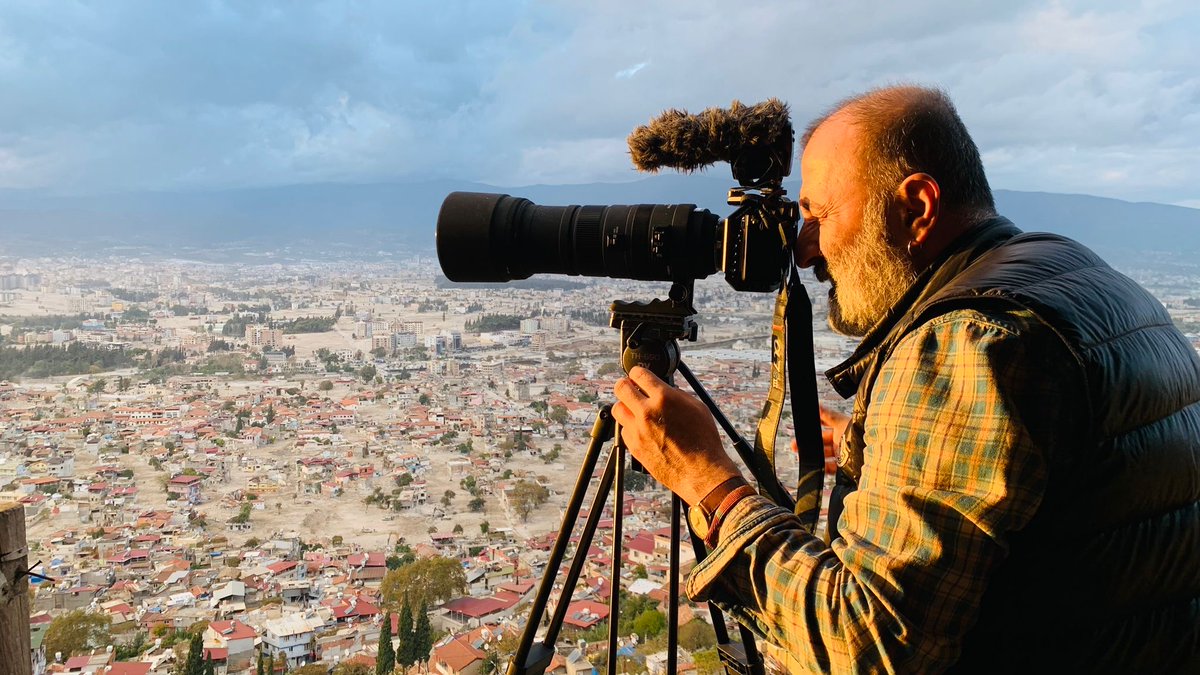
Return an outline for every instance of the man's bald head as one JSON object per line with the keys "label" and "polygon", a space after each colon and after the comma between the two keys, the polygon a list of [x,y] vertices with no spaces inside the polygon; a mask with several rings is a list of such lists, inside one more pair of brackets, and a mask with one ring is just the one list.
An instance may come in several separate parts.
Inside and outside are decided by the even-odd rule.
{"label": "man's bald head", "polygon": [[873,90],[842,101],[809,125],[801,139],[802,147],[806,145],[818,127],[833,117],[848,119],[861,134],[859,159],[867,189],[874,194],[893,190],[906,177],[920,172],[933,177],[941,188],[941,206],[947,213],[954,212],[970,220],[995,215],[994,202],[977,148],[948,96],[940,90],[915,86],[892,86]]}

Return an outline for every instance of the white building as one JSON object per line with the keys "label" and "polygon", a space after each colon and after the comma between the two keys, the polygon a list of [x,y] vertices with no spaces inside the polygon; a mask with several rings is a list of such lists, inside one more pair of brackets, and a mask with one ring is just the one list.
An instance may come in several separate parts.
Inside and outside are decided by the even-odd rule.
{"label": "white building", "polygon": [[306,664],[313,659],[312,643],[317,629],[325,625],[321,619],[297,613],[266,621],[263,625],[262,642],[265,652],[272,657],[281,652],[285,655],[289,669]]}

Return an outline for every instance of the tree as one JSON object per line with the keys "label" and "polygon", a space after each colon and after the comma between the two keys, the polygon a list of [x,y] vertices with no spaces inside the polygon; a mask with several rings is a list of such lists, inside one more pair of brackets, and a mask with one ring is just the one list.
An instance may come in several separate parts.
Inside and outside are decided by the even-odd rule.
{"label": "tree", "polygon": [[548,415],[550,420],[559,424],[565,424],[569,417],[569,413],[566,407],[561,405],[552,406]]}
{"label": "tree", "polygon": [[60,652],[66,657],[82,653],[111,644],[112,640],[110,632],[111,619],[108,615],[93,614],[82,609],[78,609],[53,619],[47,629],[43,642],[46,648],[46,653],[51,656]]}
{"label": "tree", "polygon": [[648,639],[656,636],[662,632],[665,628],[667,623],[666,618],[662,613],[655,609],[647,609],[635,618],[633,625],[634,632],[638,633],[642,637]]}
{"label": "tree", "polygon": [[269,404],[268,408],[265,414],[265,420],[268,425],[272,424],[276,417],[276,413],[273,404]]}
{"label": "tree", "polygon": [[214,664],[212,657],[210,652],[205,658],[204,662],[203,675],[215,675]]}
{"label": "tree", "polygon": [[517,515],[524,521],[528,519],[529,515],[549,498],[549,492],[544,486],[536,482],[525,480],[520,480],[513,487],[509,496],[509,503]]}
{"label": "tree", "polygon": [[146,648],[147,632],[139,630],[135,634],[133,640],[128,643],[120,643],[115,645],[115,653],[117,661],[129,660],[136,659]]}
{"label": "tree", "polygon": [[362,379],[364,383],[370,383],[376,377],[377,371],[374,365],[367,364],[360,369],[358,374]]}
{"label": "tree", "polygon": [[204,675],[204,666],[202,652],[202,639],[196,635],[191,638],[187,655],[184,661],[177,665],[177,675]]}
{"label": "tree", "polygon": [[418,403],[423,406],[429,405],[431,400],[429,396],[425,393],[421,393],[418,398]]}
{"label": "tree", "polygon": [[473,512],[482,512],[485,506],[485,502],[483,498],[477,495],[468,502],[468,508]]}
{"label": "tree", "polygon": [[257,654],[257,658],[256,675],[266,675],[265,670],[262,647],[260,646]]}
{"label": "tree", "polygon": [[372,675],[371,671],[365,664],[357,663],[343,663],[336,666],[332,675]]}
{"label": "tree", "polygon": [[696,665],[698,673],[702,675],[710,675],[726,672],[715,647],[705,650],[694,652],[692,656],[694,664]]}
{"label": "tree", "polygon": [[479,526],[480,528],[481,534],[488,534],[490,527],[490,523],[486,520],[481,522]]}
{"label": "tree", "polygon": [[716,646],[716,636],[713,627],[703,619],[695,619],[680,627],[678,637],[680,646],[692,652]]}
{"label": "tree", "polygon": [[449,507],[456,494],[453,490],[447,489],[444,493],[441,502],[444,506]]}
{"label": "tree", "polygon": [[422,601],[415,620],[414,633],[414,662],[419,663],[427,660],[433,645],[433,634],[428,615],[428,606],[426,602]]}
{"label": "tree", "polygon": [[249,522],[252,508],[250,502],[243,502],[238,514],[230,518],[230,522],[234,523],[243,524]]}
{"label": "tree", "polygon": [[312,664],[304,665],[294,670],[290,671],[291,675],[328,675],[328,666],[320,663],[314,663]]}
{"label": "tree", "polygon": [[649,484],[648,474],[638,471],[627,471],[625,474],[625,484],[624,486],[627,491],[638,491],[645,490]]}
{"label": "tree", "polygon": [[385,608],[394,611],[399,611],[405,597],[412,602],[440,603],[450,599],[463,592],[466,587],[466,579],[462,566],[457,560],[439,556],[434,556],[417,560],[386,573],[381,585],[381,593]]}
{"label": "tree", "polygon": [[398,648],[396,652],[396,661],[406,669],[415,663],[415,647],[413,639],[413,618],[410,606],[406,596],[399,615],[397,635],[398,639]]}
{"label": "tree", "polygon": [[329,380],[322,380],[318,385],[318,389],[321,391],[330,391],[333,387],[333,383]]}
{"label": "tree", "polygon": [[388,675],[393,670],[396,660],[396,653],[392,644],[391,625],[391,612],[384,614],[383,624],[380,631],[376,663],[376,675]]}
{"label": "tree", "polygon": [[404,543],[399,543],[395,546],[394,553],[386,558],[386,565],[389,570],[393,570],[412,563],[417,559],[411,547]]}

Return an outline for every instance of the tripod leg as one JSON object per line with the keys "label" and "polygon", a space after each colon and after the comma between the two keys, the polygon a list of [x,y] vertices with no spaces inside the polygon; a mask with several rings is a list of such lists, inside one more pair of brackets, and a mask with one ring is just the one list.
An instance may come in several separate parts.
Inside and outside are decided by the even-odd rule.
{"label": "tripod leg", "polygon": [[608,657],[607,670],[608,675],[616,675],[618,634],[619,624],[621,555],[623,542],[623,496],[626,450],[618,431],[614,450],[616,475],[615,480],[613,520],[612,567],[611,571],[608,646]]}
{"label": "tripod leg", "polygon": [[667,672],[672,673],[678,672],[677,664],[678,654],[678,605],[680,578],[680,548],[682,501],[677,495],[672,494],[671,509],[671,539],[669,557],[670,578],[669,583]]}
{"label": "tripod leg", "polygon": [[[544,673],[551,662],[554,652],[552,641],[547,640],[534,649],[533,643],[536,637],[537,628],[543,615],[560,566],[570,541],[570,534],[578,517],[580,507],[604,443],[613,437],[614,424],[609,404],[597,412],[586,454],[549,560],[537,592],[516,652],[509,664],[508,675]],[[591,538],[588,542],[579,544],[585,554]]]}
{"label": "tripod leg", "polygon": [[567,602],[577,583],[587,558],[587,553],[602,515],[603,508],[614,479],[617,454],[614,450],[610,455],[596,491],[590,511],[574,555],[571,566],[564,581],[560,599],[543,641],[547,645],[552,645],[556,642],[558,633],[567,614],[569,602]]}

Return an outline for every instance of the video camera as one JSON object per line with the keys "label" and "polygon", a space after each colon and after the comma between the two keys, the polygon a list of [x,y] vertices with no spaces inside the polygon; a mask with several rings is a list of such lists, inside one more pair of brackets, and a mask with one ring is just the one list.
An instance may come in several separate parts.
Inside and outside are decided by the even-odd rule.
{"label": "video camera", "polygon": [[635,129],[628,139],[632,161],[639,170],[654,172],[665,166],[690,172],[721,160],[729,163],[737,186],[729,190],[728,203],[738,208],[724,220],[692,204],[664,205],[539,206],[524,198],[500,194],[453,192],[445,199],[438,216],[436,235],[438,259],[448,279],[458,282],[506,282],[544,273],[679,282],[689,282],[723,270],[727,282],[738,291],[767,292],[779,289],[790,266],[799,217],[797,203],[787,199],[781,181],[790,173],[794,134],[786,105],[774,98],[753,106],[743,106],[735,100],[729,109],[710,108],[697,115],[671,109],[647,125]]}

